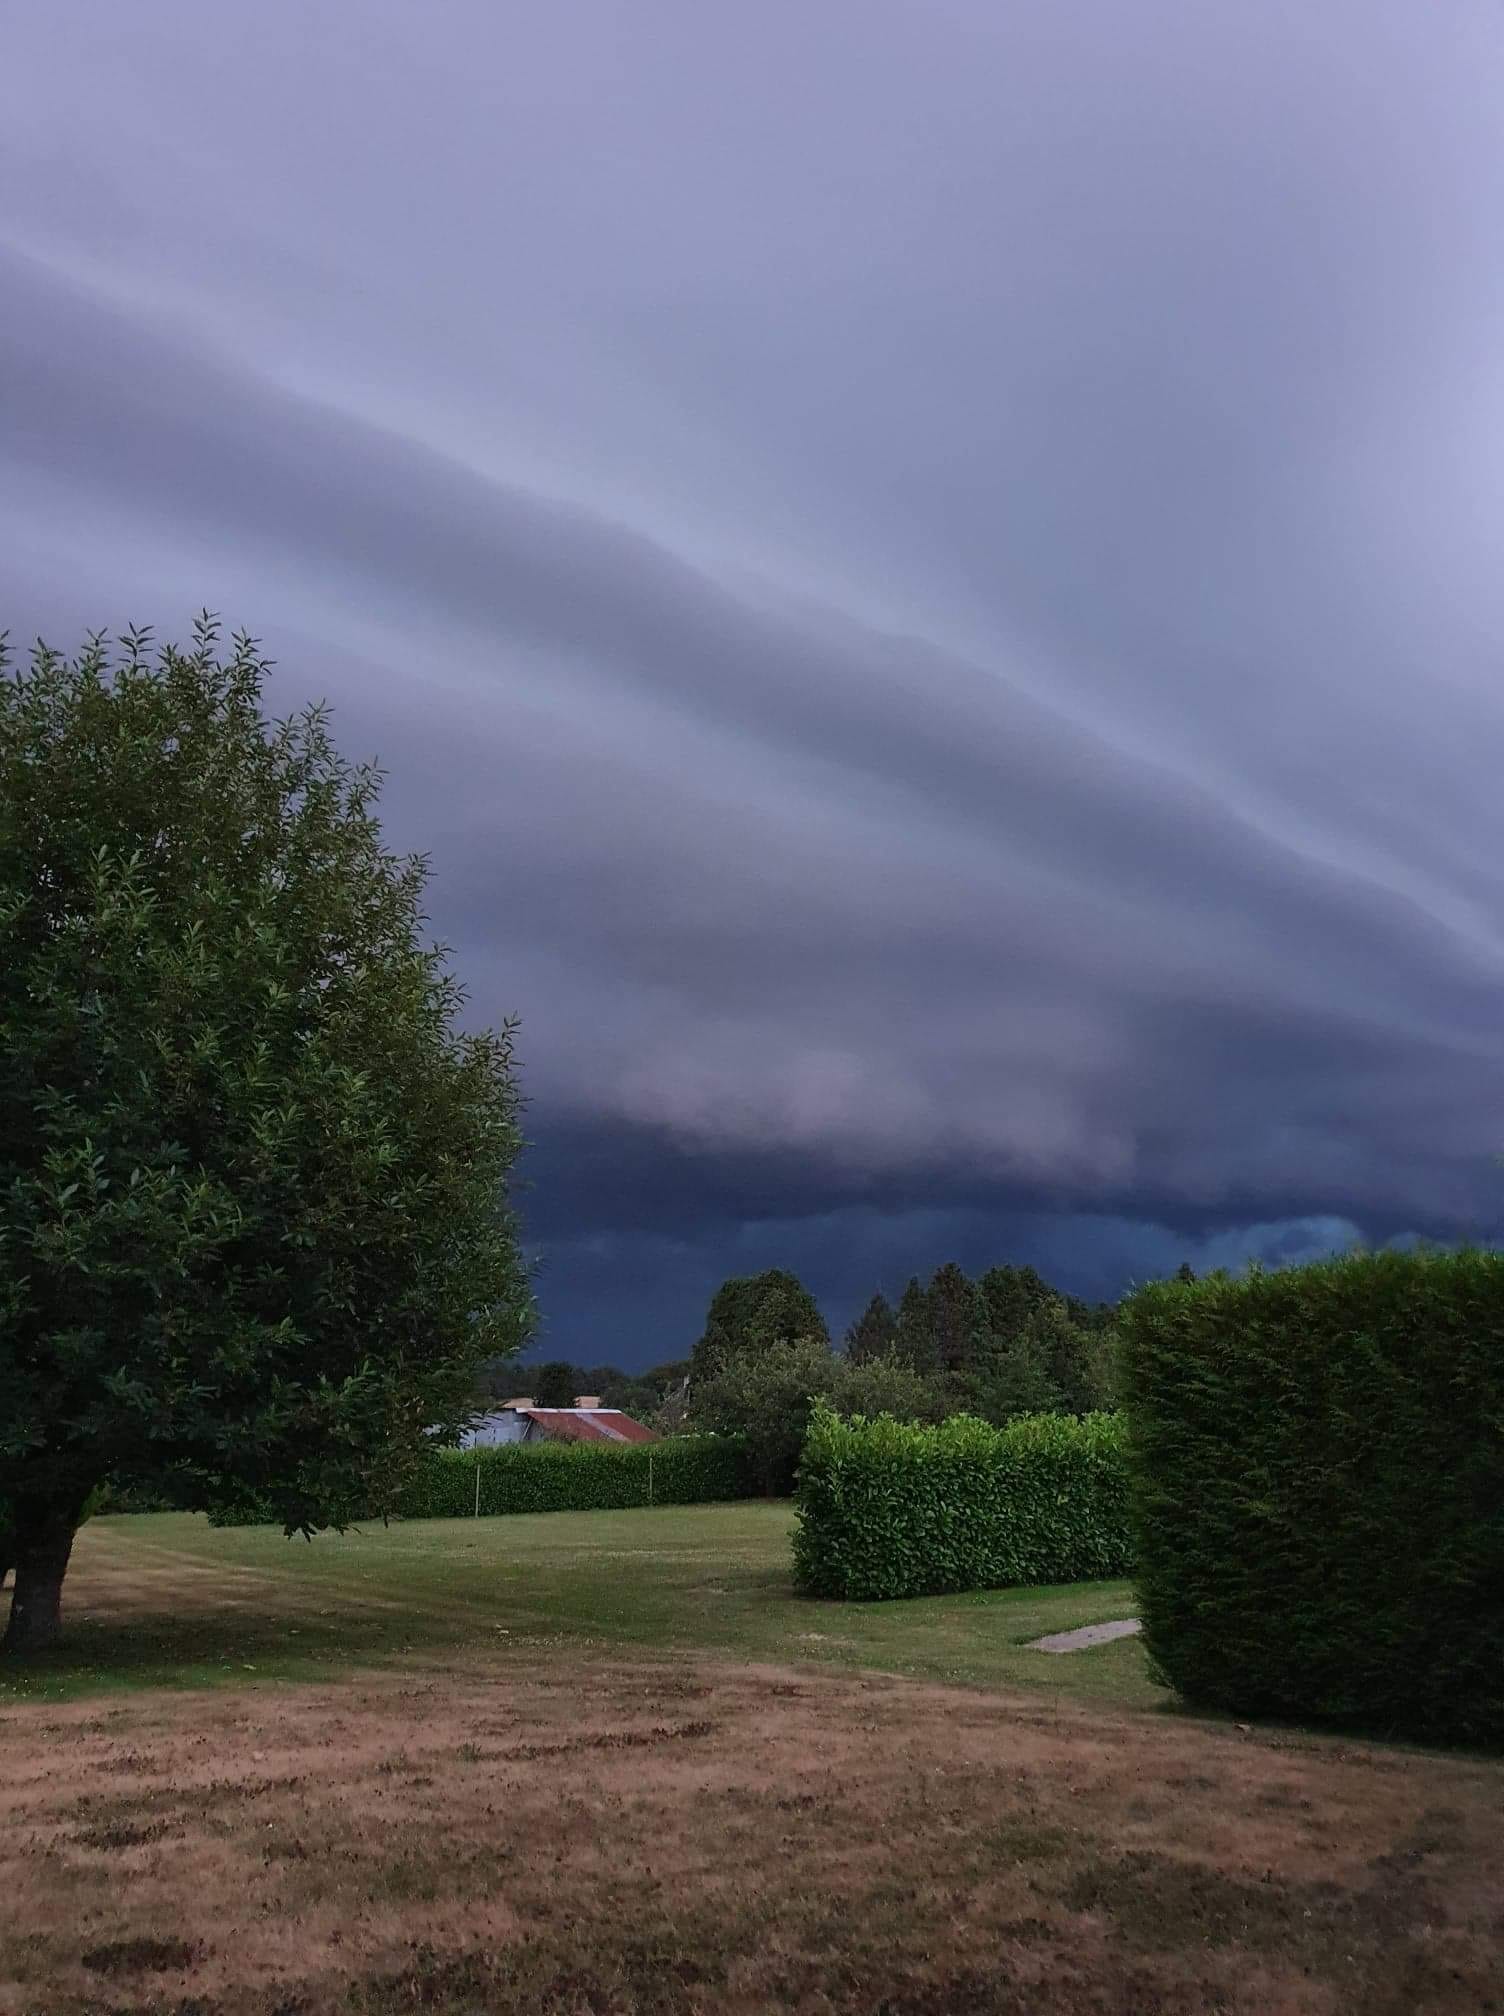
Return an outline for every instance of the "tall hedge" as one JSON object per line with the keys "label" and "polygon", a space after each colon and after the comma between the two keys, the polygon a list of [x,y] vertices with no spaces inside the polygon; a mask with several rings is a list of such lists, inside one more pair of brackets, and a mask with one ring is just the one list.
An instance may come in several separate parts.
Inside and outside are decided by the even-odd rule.
{"label": "tall hedge", "polygon": [[1146,1287],[1123,1310],[1125,1402],[1130,1424],[1131,1504],[1138,1540],[1140,1605],[1149,1652],[1162,1678],[1193,1703],[1250,1714],[1274,1713],[1418,1736],[1496,1743],[1504,1737],[1504,1255],[1474,1252],[1359,1255],[1287,1271]]}
{"label": "tall hedge", "polygon": [[971,1417],[955,1416],[932,1428],[902,1424],[890,1418],[842,1420],[823,1408],[813,1417],[801,1460],[794,1553],[797,1579],[812,1595],[869,1600],[1011,1585],[1063,1583],[1124,1574],[1131,1563],[1121,1429],[1115,1416],[1027,1416],[999,1430]]}

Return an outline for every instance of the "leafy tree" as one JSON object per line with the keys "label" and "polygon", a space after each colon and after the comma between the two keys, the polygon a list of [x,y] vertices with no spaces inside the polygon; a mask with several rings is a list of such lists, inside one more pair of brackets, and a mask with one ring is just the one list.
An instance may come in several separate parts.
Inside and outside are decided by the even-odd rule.
{"label": "leafy tree", "polygon": [[510,1353],[485,1359],[477,1368],[474,1382],[473,1405],[480,1410],[491,1408],[516,1392],[518,1373]]}
{"label": "leafy tree", "polygon": [[746,1343],[757,1349],[801,1337],[815,1337],[828,1345],[830,1341],[828,1328],[818,1304],[796,1275],[786,1270],[774,1269],[759,1277],[764,1285],[754,1304],[746,1332]]}
{"label": "leafy tree", "polygon": [[1038,1310],[1023,1333],[1041,1352],[1056,1396],[1053,1410],[1077,1415],[1111,1408],[1114,1403],[1111,1376],[1115,1333],[1090,1330],[1076,1321],[1070,1305],[1062,1298]]}
{"label": "leafy tree", "polygon": [[986,1306],[988,1329],[994,1337],[1005,1340],[1016,1337],[1042,1308],[1062,1298],[1031,1266],[1000,1265],[989,1269],[980,1276],[978,1285]]}
{"label": "leafy tree", "polygon": [[872,1418],[886,1414],[900,1420],[931,1424],[944,1419],[953,1408],[943,1380],[917,1372],[892,1350],[871,1359],[840,1367],[832,1396],[833,1405],[843,1414]]}
{"label": "leafy tree", "polygon": [[1198,1277],[1189,1262],[1183,1261],[1176,1271],[1175,1280],[1183,1284],[1194,1285]]}
{"label": "leafy tree", "polygon": [[825,1342],[815,1336],[776,1342],[759,1352],[729,1352],[720,1357],[711,1371],[691,1385],[688,1420],[691,1428],[746,1436],[753,1477],[768,1495],[786,1494],[791,1487],[813,1396],[828,1396],[836,1378],[836,1359]]}
{"label": "leafy tree", "polygon": [[875,1293],[862,1313],[849,1327],[844,1340],[846,1357],[855,1365],[892,1350],[897,1332],[897,1318],[885,1295],[880,1290]]}
{"label": "leafy tree", "polygon": [[635,1375],[608,1366],[582,1372],[580,1391],[600,1394],[604,1405],[617,1408],[647,1423],[656,1423],[671,1393],[683,1386],[688,1374],[688,1361],[675,1361],[656,1366]]}
{"label": "leafy tree", "polygon": [[578,1384],[579,1375],[575,1367],[566,1361],[548,1361],[525,1371],[525,1380],[537,1405],[541,1408],[571,1408],[578,1393],[587,1390]]}
{"label": "leafy tree", "polygon": [[647,1417],[648,1424],[665,1436],[679,1435],[690,1429],[690,1396],[694,1386],[690,1376],[687,1372],[683,1377],[668,1386],[657,1406]]}
{"label": "leafy tree", "polygon": [[220,661],[215,625],[205,616],[189,649],[151,652],[145,634],[129,634],[116,654],[95,638],[72,663],[40,645],[27,668],[0,667],[0,1492],[13,1507],[16,1577],[6,1649],[29,1652],[54,1638],[73,1533],[91,1491],[104,1480],[164,1490],[185,1508],[226,1509],[253,1499],[293,1532],[341,1522],[389,1503],[435,1428],[454,1429],[472,1407],[478,1365],[524,1342],[532,1306],[506,1190],[520,1142],[511,1031],[461,1033],[462,990],[421,934],[426,864],[388,851],[376,815],[379,773],[338,756],[322,707],[273,724],[262,713],[266,663],[243,635]]}
{"label": "leafy tree", "polygon": [[930,1280],[927,1301],[934,1338],[935,1360],[940,1371],[951,1376],[975,1367],[984,1354],[990,1327],[988,1307],[978,1288],[953,1261],[938,1268]]}
{"label": "leafy tree", "polygon": [[794,1273],[773,1268],[755,1276],[729,1278],[716,1293],[709,1306],[704,1333],[694,1347],[691,1362],[691,1381],[708,1377],[713,1368],[728,1357],[811,1336],[829,1343],[829,1333],[819,1306]]}
{"label": "leafy tree", "polygon": [[1020,1416],[1060,1411],[1061,1397],[1053,1378],[1048,1351],[1042,1339],[1026,1329],[1005,1342],[1000,1340],[985,1362],[963,1384],[965,1411],[973,1412],[998,1427]]}
{"label": "leafy tree", "polygon": [[1011,1337],[994,1339],[974,1378],[964,1386],[969,1406],[999,1426],[1023,1413],[1054,1412],[1080,1414],[1111,1408],[1115,1404],[1113,1386],[1115,1333],[1091,1329],[1075,1320],[1070,1302],[1058,1295],[1038,1305]]}
{"label": "leafy tree", "polygon": [[918,1277],[913,1275],[906,1285],[899,1303],[893,1349],[913,1368],[922,1372],[933,1371],[937,1362],[935,1327],[928,1297]]}
{"label": "leafy tree", "polygon": [[1108,1302],[1086,1304],[1073,1297],[1065,1297],[1073,1320],[1086,1329],[1099,1332],[1117,1332],[1119,1316],[1118,1305]]}
{"label": "leafy tree", "polygon": [[711,1375],[692,1389],[690,1419],[692,1427],[746,1436],[754,1477],[769,1495],[787,1494],[792,1487],[811,1410],[816,1400],[826,1400],[837,1412],[873,1414],[889,1412],[905,1419],[936,1421],[946,1413],[946,1399],[937,1381],[927,1380],[893,1354],[855,1365],[833,1353],[824,1338],[808,1337],[771,1344],[765,1351],[728,1355]]}
{"label": "leafy tree", "polygon": [[630,1374],[614,1366],[605,1365],[591,1368],[574,1368],[574,1394],[598,1395],[603,1406],[613,1408],[638,1416],[652,1412],[658,1403],[659,1391],[649,1375]]}

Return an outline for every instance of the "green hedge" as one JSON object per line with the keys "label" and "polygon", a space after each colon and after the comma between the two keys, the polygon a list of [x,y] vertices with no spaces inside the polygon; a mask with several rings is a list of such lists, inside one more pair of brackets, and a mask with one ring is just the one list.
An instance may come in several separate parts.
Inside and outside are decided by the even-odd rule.
{"label": "green hedge", "polygon": [[[415,1519],[475,1516],[477,1471],[480,1479],[480,1516],[575,1510],[627,1509],[649,1505],[689,1504],[742,1499],[756,1494],[743,1438],[703,1435],[666,1438],[653,1444],[528,1443],[473,1450],[436,1449],[420,1465],[391,1508],[395,1516]],[[275,1523],[268,1507],[250,1498],[210,1511],[211,1523],[223,1526]]]}
{"label": "green hedge", "polygon": [[1245,1714],[1291,1715],[1409,1735],[1494,1743],[1504,1739],[1504,1255],[1476,1252],[1359,1255],[1299,1269],[1144,1288],[1123,1310],[1125,1399],[1130,1423],[1131,1506],[1138,1539],[1140,1603],[1149,1651],[1161,1678],[1193,1703]]}
{"label": "green hedge", "polygon": [[467,1451],[441,1450],[428,1459],[398,1498],[397,1514],[409,1518],[470,1516],[475,1512],[477,1469],[480,1477],[480,1515],[571,1510],[621,1509],[654,1504],[689,1504],[746,1498],[754,1493],[745,1448],[739,1437],[669,1437],[653,1444],[533,1443]]}
{"label": "green hedge", "polygon": [[824,1597],[875,1599],[1014,1585],[1064,1583],[1124,1574],[1131,1567],[1122,1432],[1116,1416],[1026,1416],[998,1430],[972,1417],[956,1416],[934,1427],[907,1426],[890,1418],[841,1420],[822,1407],[812,1421],[801,1459],[794,1552],[797,1577],[806,1591]]}

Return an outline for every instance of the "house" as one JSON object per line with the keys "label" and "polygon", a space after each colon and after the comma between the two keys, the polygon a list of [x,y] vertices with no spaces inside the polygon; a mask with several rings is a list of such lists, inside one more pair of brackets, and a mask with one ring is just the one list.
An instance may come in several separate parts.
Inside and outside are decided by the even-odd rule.
{"label": "house", "polygon": [[531,1398],[514,1398],[470,1423],[458,1445],[465,1449],[544,1441],[580,1442],[593,1441],[622,1444],[655,1442],[657,1434],[621,1411],[602,1407],[599,1395],[578,1395],[570,1408],[538,1408]]}

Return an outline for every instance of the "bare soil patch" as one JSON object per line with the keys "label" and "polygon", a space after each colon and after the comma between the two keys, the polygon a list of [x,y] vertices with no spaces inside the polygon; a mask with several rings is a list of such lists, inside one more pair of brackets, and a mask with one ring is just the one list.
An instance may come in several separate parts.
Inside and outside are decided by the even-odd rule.
{"label": "bare soil patch", "polygon": [[1,1714],[0,2009],[12,2016],[390,2016],[412,2010],[545,2016],[747,2016],[766,2011],[1043,2016],[1475,2016],[1504,2007],[1504,1768],[1484,1762],[832,1672],[527,1653],[352,1679],[340,1687],[285,1686],[237,1694],[138,1694],[116,1706],[18,1707]]}

